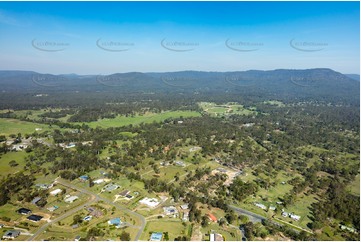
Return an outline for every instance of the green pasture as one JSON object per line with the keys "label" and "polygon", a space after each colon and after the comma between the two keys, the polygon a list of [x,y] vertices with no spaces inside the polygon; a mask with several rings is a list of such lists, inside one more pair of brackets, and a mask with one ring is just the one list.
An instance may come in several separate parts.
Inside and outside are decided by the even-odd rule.
{"label": "green pasture", "polygon": [[143,123],[161,122],[169,118],[177,118],[184,117],[182,118],[193,117],[197,117],[201,116],[201,114],[197,112],[191,111],[167,111],[169,112],[157,113],[150,113],[143,115],[136,115],[133,117],[127,117],[118,115],[116,118],[112,119],[101,119],[95,122],[91,122],[87,123],[90,127],[95,128],[98,126],[101,127],[105,128],[110,127],[117,127],[126,126],[131,124],[133,125],[137,125]]}

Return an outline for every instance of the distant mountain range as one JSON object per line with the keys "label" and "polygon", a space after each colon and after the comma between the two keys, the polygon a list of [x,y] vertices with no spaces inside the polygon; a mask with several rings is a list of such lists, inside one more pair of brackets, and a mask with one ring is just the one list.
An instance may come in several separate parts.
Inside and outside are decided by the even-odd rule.
{"label": "distant mountain range", "polygon": [[346,76],[350,78],[355,80],[360,81],[360,75],[358,74],[345,74]]}
{"label": "distant mountain range", "polygon": [[0,71],[0,92],[6,92],[92,92],[115,92],[154,93],[165,92],[170,93],[174,92],[179,93],[215,93],[220,92],[241,93],[254,93],[254,95],[293,96],[305,98],[310,97],[316,97],[359,100],[359,75],[350,74],[345,75],[330,69],[323,68],[299,70],[289,69],[280,69],[268,71],[257,70],[225,72],[181,71],[177,72],[151,73],[132,72],[126,73],[117,73],[103,76],[99,75],[79,75],[73,74],[59,75],[45,74],[29,71],[18,71],[6,70]]}

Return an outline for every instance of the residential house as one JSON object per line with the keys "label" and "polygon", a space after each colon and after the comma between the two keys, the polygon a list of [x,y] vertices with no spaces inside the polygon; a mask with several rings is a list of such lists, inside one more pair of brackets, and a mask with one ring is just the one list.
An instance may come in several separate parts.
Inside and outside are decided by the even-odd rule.
{"label": "residential house", "polygon": [[79,177],[80,181],[84,182],[89,180],[89,176],[87,175],[83,175]]}
{"label": "residential house", "polygon": [[217,233],[210,233],[210,241],[224,241],[224,239],[222,235]]}
{"label": "residential house", "polygon": [[62,193],[63,190],[58,188],[59,189],[56,189],[50,192],[50,195],[55,196],[61,193]]}
{"label": "residential house", "polygon": [[32,204],[37,205],[37,203],[43,198],[39,197],[35,197],[31,202]]}
{"label": "residential house", "polygon": [[121,186],[114,184],[109,184],[107,185],[101,190],[106,191],[110,192],[119,188]]}
{"label": "residential house", "polygon": [[154,208],[158,205],[159,205],[160,202],[155,198],[151,198],[145,197],[145,198],[139,201],[139,203],[146,205],[149,207]]}
{"label": "residential house", "polygon": [[155,232],[151,234],[150,241],[161,241],[162,239],[162,235],[163,237],[162,232]]}
{"label": "residential house", "polygon": [[98,185],[99,184],[100,184],[104,182],[104,179],[96,179],[98,180],[94,180],[93,183]]}
{"label": "residential house", "polygon": [[186,166],[184,162],[179,160],[177,161],[178,160],[174,161],[174,163],[176,166],[185,167]]}
{"label": "residential house", "polygon": [[46,184],[36,184],[35,187],[42,190],[46,190],[50,187]]}
{"label": "residential house", "polygon": [[274,206],[269,206],[269,210],[275,211],[276,209],[276,207]]}
{"label": "residential house", "polygon": [[110,225],[114,225],[116,228],[120,228],[123,223],[122,222],[120,218],[114,218],[108,221],[109,226]]}
{"label": "residential house", "polygon": [[64,201],[68,203],[72,203],[79,198],[77,197],[79,196],[71,196],[67,195],[64,200]]}
{"label": "residential house", "polygon": [[16,230],[10,230],[6,231],[4,235],[1,237],[4,239],[13,239],[17,238],[20,234],[20,231]]}
{"label": "residential house", "polygon": [[44,217],[37,215],[34,214],[29,216],[28,215],[27,219],[34,222],[38,222]]}
{"label": "residential house", "polygon": [[264,210],[268,209],[267,208],[266,206],[260,203],[254,203],[254,205]]}
{"label": "residential house", "polygon": [[184,212],[183,215],[182,221],[185,222],[189,221],[189,212]]}
{"label": "residential house", "polygon": [[33,212],[29,209],[25,208],[21,208],[17,210],[18,213],[24,215],[28,215],[32,213]]}
{"label": "residential house", "polygon": [[60,207],[53,205],[55,206],[52,206],[46,209],[51,212],[52,212],[58,209]]}
{"label": "residential house", "polygon": [[291,214],[290,213],[290,218],[291,218],[296,221],[299,221],[301,217],[297,215]]}
{"label": "residential house", "polygon": [[180,206],[182,210],[190,209],[189,208],[189,204],[187,203],[188,204],[184,204]]}
{"label": "residential house", "polygon": [[209,213],[208,216],[209,217],[211,221],[216,222],[217,222],[217,219],[213,214]]}
{"label": "residential house", "polygon": [[169,216],[173,215],[175,218],[178,214],[178,210],[173,206],[168,206],[170,207],[163,207],[164,214],[167,216]]}

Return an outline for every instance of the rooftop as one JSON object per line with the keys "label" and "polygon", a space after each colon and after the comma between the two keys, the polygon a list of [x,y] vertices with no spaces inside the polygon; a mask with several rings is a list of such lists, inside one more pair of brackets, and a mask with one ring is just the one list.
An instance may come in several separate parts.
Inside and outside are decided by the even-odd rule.
{"label": "rooftop", "polygon": [[3,238],[15,238],[19,236],[20,235],[20,231],[16,230],[8,230],[8,232],[7,230],[3,236]]}
{"label": "rooftop", "polygon": [[38,215],[33,215],[35,214],[28,216],[27,219],[33,221],[37,222],[41,220],[43,217]]}
{"label": "rooftop", "polygon": [[26,208],[21,208],[16,211],[21,214],[27,215],[31,213],[31,210]]}
{"label": "rooftop", "polygon": [[154,232],[156,233],[152,233],[150,239],[150,241],[161,241],[162,237],[162,233],[160,232]]}

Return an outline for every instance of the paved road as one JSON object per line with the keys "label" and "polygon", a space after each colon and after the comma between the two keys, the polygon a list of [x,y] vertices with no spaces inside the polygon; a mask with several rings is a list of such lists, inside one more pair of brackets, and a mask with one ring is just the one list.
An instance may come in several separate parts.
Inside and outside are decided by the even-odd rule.
{"label": "paved road", "polygon": [[98,200],[103,201],[108,204],[112,205],[118,209],[118,210],[122,210],[138,218],[140,218],[139,219],[141,223],[139,230],[134,240],[139,240],[140,237],[144,230],[146,223],[146,222],[145,218],[141,215],[131,210],[117,204],[110,200],[99,196],[99,195],[92,192],[86,189],[80,188],[60,178],[59,178],[55,180],[57,181],[57,183],[75,190],[77,190],[85,194],[87,194],[94,197]]}
{"label": "paved road", "polygon": [[262,216],[249,211],[241,208],[236,207],[232,205],[229,205],[229,207],[235,211],[235,212],[239,214],[246,215],[248,218],[249,216],[250,221],[254,223],[261,222],[267,218]]}
{"label": "paved road", "polygon": [[[249,216],[250,221],[254,223],[261,222],[266,219],[267,219],[266,217],[256,214],[247,210],[230,205],[229,206],[229,207],[239,214],[246,215],[248,218]],[[272,220],[268,220],[270,221],[274,224],[278,226],[287,226],[293,230],[298,233],[302,230],[311,234],[313,234],[313,232],[302,228],[303,227],[296,226],[291,224],[284,221],[282,221],[284,223],[280,223],[280,220],[276,219],[278,218],[273,218]]]}
{"label": "paved road", "polygon": [[28,237],[28,241],[32,241],[33,240],[46,230],[48,226],[49,226],[52,224],[62,220],[83,209],[84,207],[88,206],[92,203],[97,200],[95,196],[92,196],[90,200],[86,203],[78,206],[78,207],[75,208],[70,210],[56,218],[57,219],[52,220],[49,222],[40,227],[29,239]]}

